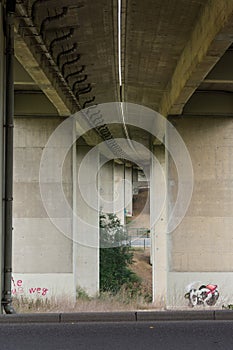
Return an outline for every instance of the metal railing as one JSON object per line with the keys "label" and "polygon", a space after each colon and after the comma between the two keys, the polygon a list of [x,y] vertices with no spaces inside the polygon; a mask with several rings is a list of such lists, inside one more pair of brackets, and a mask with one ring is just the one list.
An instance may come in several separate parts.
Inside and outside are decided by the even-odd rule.
{"label": "metal railing", "polygon": [[128,244],[133,247],[140,247],[144,248],[145,251],[146,247],[150,247],[151,243],[150,234],[150,230],[147,228],[131,228],[127,227],[126,230]]}

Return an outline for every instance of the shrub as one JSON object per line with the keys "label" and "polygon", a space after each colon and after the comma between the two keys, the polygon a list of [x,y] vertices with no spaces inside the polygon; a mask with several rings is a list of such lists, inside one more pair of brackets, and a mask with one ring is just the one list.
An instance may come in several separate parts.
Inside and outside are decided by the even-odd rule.
{"label": "shrub", "polygon": [[140,285],[140,278],[128,268],[133,262],[133,253],[130,247],[127,243],[127,236],[119,220],[115,214],[105,214],[101,213],[100,216],[100,291],[104,292],[108,291],[115,294],[124,286],[132,291]]}

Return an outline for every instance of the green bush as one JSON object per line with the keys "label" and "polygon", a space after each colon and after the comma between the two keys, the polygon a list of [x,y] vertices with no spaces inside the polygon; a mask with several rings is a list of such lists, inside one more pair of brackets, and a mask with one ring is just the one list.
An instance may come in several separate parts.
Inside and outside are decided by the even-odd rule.
{"label": "green bush", "polygon": [[107,291],[115,294],[119,292],[122,286],[133,291],[140,287],[140,278],[133,272],[128,268],[133,262],[133,253],[127,243],[127,236],[124,231],[123,227],[120,223],[120,221],[115,214],[101,214],[100,217],[100,291],[105,292]]}

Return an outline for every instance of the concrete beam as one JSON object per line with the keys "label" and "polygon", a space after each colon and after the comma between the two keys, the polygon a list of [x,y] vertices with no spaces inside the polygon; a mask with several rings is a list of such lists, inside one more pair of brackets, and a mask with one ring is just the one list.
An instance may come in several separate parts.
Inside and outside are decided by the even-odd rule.
{"label": "concrete beam", "polygon": [[[58,92],[54,86],[56,86],[55,79],[52,79],[51,72],[44,72],[46,68],[42,69],[41,59],[35,51],[35,45],[30,45],[22,38],[17,31],[15,34],[15,55],[17,59],[24,68],[29,75],[33,80],[40,88],[52,103],[57,110],[59,115],[66,116],[71,114],[71,107],[67,107],[67,102],[64,102],[64,97],[65,96],[61,97],[61,93]],[[48,71],[48,66],[46,70]]]}
{"label": "concrete beam", "polygon": [[18,20],[15,21],[15,56],[33,80],[40,88],[57,109],[59,115],[66,116],[80,109],[81,109],[79,104],[66,82],[60,71],[46,47],[45,43],[42,38],[31,18],[29,17],[26,9],[22,3],[18,3],[16,6],[16,12]]}
{"label": "concrete beam", "polygon": [[233,4],[232,0],[219,1],[213,0],[209,0],[206,4],[197,21],[193,31],[181,55],[174,72],[165,92],[162,97],[159,110],[162,115],[166,116],[169,114],[181,114],[184,106],[187,101],[204,78],[217,62],[232,42],[233,38],[232,33]]}
{"label": "concrete beam", "polygon": [[[25,94],[16,95],[15,100],[15,115],[19,116],[32,115],[53,115],[68,116],[82,108],[73,102],[70,96],[66,96],[59,82],[58,76],[53,76],[51,63],[47,58],[42,60],[36,44],[31,41],[30,37],[25,35],[21,37],[19,29],[15,28],[15,55],[16,59],[15,72],[18,79],[16,82],[15,87],[25,85],[30,89],[30,87],[37,85],[44,95],[40,94],[31,95]],[[96,131],[92,130],[83,136],[88,145],[94,145],[100,141],[100,138]]]}

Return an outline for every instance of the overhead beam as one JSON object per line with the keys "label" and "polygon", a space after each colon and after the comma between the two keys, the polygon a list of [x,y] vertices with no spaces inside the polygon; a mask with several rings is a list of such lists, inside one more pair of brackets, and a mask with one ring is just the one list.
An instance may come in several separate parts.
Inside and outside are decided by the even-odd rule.
{"label": "overhead beam", "polygon": [[15,55],[17,59],[24,68],[29,75],[33,80],[40,88],[52,103],[56,109],[59,115],[63,116],[67,116],[71,114],[71,108],[67,106],[69,104],[66,102],[64,102],[64,95],[62,98],[61,95],[54,86],[54,81],[48,78],[49,74],[51,77],[51,72],[47,72],[47,75],[44,70],[41,66],[41,59],[37,53],[32,51],[35,51],[35,45],[33,50],[33,46],[29,46],[26,42],[20,35],[17,31],[15,34]]}
{"label": "overhead beam", "polygon": [[[80,103],[75,97],[58,68],[55,64],[35,26],[32,21],[27,15],[27,13],[22,3],[16,5],[18,17],[25,21],[25,27],[20,25],[20,20],[15,26],[15,56],[26,72],[45,95],[38,93],[39,94],[28,95],[28,90],[27,92],[15,95],[15,115],[20,116],[32,116],[45,115],[49,116],[58,115],[66,117],[82,109],[81,108]],[[91,145],[95,144],[100,138],[96,131],[94,129],[82,136],[88,144]],[[28,98],[29,96],[34,103],[30,103],[27,105]],[[20,88],[21,83],[17,82]],[[32,84],[29,80],[28,85]]]}
{"label": "overhead beam", "polygon": [[161,100],[159,112],[166,117],[169,114],[181,114],[185,104],[196,89],[233,41],[232,27],[233,13],[233,0],[227,0],[221,1],[211,0],[206,2],[205,6],[200,14],[193,31],[182,53],[175,69],[173,75]]}
{"label": "overhead beam", "polygon": [[80,105],[61,73],[53,58],[47,48],[43,39],[35,25],[32,19],[28,14],[24,4],[21,2],[16,4],[16,12],[18,20],[15,23],[15,56],[30,76],[53,104],[57,110],[59,115],[66,116],[81,109]]}

